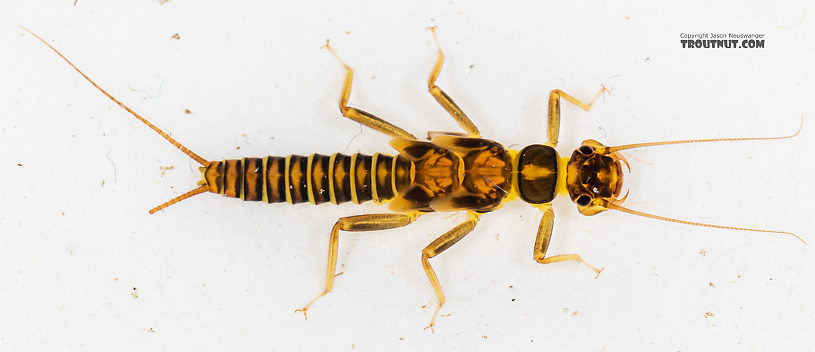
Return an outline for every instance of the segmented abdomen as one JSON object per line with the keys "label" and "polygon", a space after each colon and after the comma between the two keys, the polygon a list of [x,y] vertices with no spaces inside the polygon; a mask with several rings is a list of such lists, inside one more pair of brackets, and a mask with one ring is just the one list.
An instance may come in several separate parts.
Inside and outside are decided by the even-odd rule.
{"label": "segmented abdomen", "polygon": [[263,158],[249,158],[225,160],[221,162],[223,168],[220,189],[223,195],[250,201],[301,203],[308,202],[315,204],[330,202],[337,204],[350,201],[357,204],[372,200],[378,203],[390,200],[412,182],[411,173],[412,163],[401,157],[382,154],[366,155],[358,153],[351,156],[336,153],[330,156],[319,154],[312,154],[308,156],[292,155],[285,157],[268,156]]}

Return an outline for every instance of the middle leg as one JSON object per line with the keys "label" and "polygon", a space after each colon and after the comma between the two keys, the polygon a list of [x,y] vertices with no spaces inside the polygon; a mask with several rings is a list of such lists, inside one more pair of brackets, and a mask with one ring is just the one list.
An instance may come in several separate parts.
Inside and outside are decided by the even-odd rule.
{"label": "middle leg", "polygon": [[439,299],[439,303],[428,326],[425,329],[429,328],[433,330],[434,323],[439,311],[445,303],[445,298],[439,281],[435,272],[429,262],[429,258],[432,258],[449,248],[462,239],[473,230],[479,220],[479,214],[471,211],[468,214],[469,219],[441,236],[432,242],[422,250],[422,265]]}

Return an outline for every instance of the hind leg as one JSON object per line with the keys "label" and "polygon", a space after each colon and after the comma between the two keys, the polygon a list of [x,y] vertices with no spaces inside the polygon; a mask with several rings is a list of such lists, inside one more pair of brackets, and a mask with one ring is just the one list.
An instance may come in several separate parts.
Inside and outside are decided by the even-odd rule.
{"label": "hind leg", "polygon": [[408,214],[373,214],[345,217],[341,218],[336,222],[331,231],[330,239],[326,281],[324,290],[303,307],[294,312],[302,312],[307,320],[307,310],[320,298],[331,292],[336,274],[337,255],[340,230],[351,232],[373,231],[404,227],[411,223],[417,218],[418,214],[414,213]]}

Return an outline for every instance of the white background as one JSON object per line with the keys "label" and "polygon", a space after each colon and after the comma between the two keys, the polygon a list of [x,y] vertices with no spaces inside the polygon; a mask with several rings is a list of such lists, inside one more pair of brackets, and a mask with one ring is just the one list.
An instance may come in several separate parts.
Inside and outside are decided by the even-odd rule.
{"label": "white background", "polygon": [[[426,79],[437,56],[428,26],[436,25],[447,60],[438,82],[472,118],[484,135],[514,148],[544,141],[548,90],[558,88],[587,100],[604,84],[612,90],[588,113],[564,102],[559,151],[569,155],[582,139],[593,138],[610,145],[674,139],[788,135],[796,131],[803,113],[804,130],[793,140],[672,146],[627,152],[633,172],[626,180],[630,207],[663,215],[718,224],[786,230],[815,242],[812,224],[815,37],[806,2],[669,2],[662,4],[617,5],[613,2],[520,2],[507,6],[485,1],[414,1],[409,5],[382,6],[378,1],[297,2],[239,1],[140,1],[4,1],[0,30],[0,337],[1,350],[358,350],[655,350],[806,350],[814,347],[813,250],[789,237],[675,225],[613,212],[585,218],[564,198],[555,201],[556,222],[549,254],[577,253],[605,270],[596,281],[592,272],[578,263],[539,265],[530,258],[540,213],[518,201],[484,217],[472,235],[432,260],[448,298],[433,334],[425,329],[437,300],[419,262],[421,248],[465,218],[461,215],[433,214],[404,229],[342,235],[336,289],[313,306],[307,321],[294,312],[323,288],[329,229],[339,216],[385,211],[375,206],[251,204],[210,194],[198,196],[150,216],[146,210],[194,187],[200,177],[195,164],[94,89],[47,48],[15,25],[25,25],[52,43],[104,88],[208,160],[253,156],[345,152],[390,152],[386,137],[341,117],[336,105],[345,71],[321,46],[327,38],[357,73],[350,102],[421,136],[428,130],[457,130],[457,126],[426,92]],[[681,49],[680,32],[765,33],[765,49]]]}

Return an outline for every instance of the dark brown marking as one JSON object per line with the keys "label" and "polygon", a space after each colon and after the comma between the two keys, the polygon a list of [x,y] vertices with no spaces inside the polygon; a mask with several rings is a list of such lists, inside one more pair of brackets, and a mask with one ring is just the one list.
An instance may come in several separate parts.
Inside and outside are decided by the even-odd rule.
{"label": "dark brown marking", "polygon": [[225,174],[224,195],[228,197],[239,198],[241,195],[241,189],[243,182],[243,177],[242,160],[235,159],[224,160],[225,164]]}
{"label": "dark brown marking", "polygon": [[353,170],[355,177],[354,176],[356,196],[358,203],[362,203],[366,201],[372,200],[371,175],[370,171],[371,169],[372,158],[373,157],[361,154],[357,154],[355,165],[355,170]]}
{"label": "dark brown marking", "polygon": [[350,168],[351,157],[343,154],[336,154],[336,155],[333,167],[334,196],[335,200],[338,204],[351,201]]}
{"label": "dark brown marking", "polygon": [[263,183],[263,167],[261,158],[244,158],[244,181],[243,185],[244,193],[244,200],[251,201],[259,201],[263,199],[262,191]]}
{"label": "dark brown marking", "polygon": [[284,176],[285,168],[285,158],[281,157],[269,157],[266,166],[267,170],[266,184],[268,203],[282,202],[286,202],[285,193],[285,180]]}
{"label": "dark brown marking", "polygon": [[313,157],[311,171],[312,193],[315,204],[319,204],[327,202],[330,200],[329,187],[329,177],[328,179],[330,157],[319,154],[313,154]]}
{"label": "dark brown marking", "polygon": [[300,203],[308,201],[307,166],[307,157],[299,155],[291,155],[288,173],[289,173],[289,189],[291,196],[291,200],[293,204]]}

